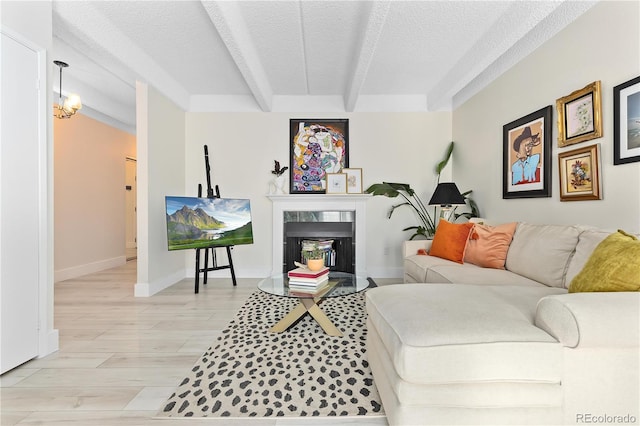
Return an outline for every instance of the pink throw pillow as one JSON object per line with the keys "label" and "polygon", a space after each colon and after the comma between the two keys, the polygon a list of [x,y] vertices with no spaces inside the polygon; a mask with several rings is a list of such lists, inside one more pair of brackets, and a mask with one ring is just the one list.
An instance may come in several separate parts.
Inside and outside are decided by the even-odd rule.
{"label": "pink throw pillow", "polygon": [[492,226],[476,224],[471,232],[465,254],[464,261],[481,267],[499,269],[505,269],[506,256],[516,228],[517,223],[509,223],[496,226]]}

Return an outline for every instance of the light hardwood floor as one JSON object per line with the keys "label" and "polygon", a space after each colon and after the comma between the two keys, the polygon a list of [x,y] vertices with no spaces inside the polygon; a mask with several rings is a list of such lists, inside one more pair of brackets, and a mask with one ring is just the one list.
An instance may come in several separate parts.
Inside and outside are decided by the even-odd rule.
{"label": "light hardwood floor", "polygon": [[[237,287],[233,287],[230,279],[212,279],[207,286],[202,286],[198,295],[193,293],[193,279],[187,279],[149,298],[133,298],[133,287],[136,280],[136,260],[123,266],[55,284],[55,327],[60,332],[60,350],[44,358],[30,361],[0,377],[0,422],[1,426],[18,425],[72,425],[95,426],[122,425],[127,426],[156,424],[161,426],[210,424],[217,425],[333,425],[350,424],[380,426],[388,424],[385,418],[263,419],[154,419],[154,415],[200,356],[215,340],[250,294],[256,290],[258,279],[239,279]],[[381,285],[385,280],[375,280]]]}

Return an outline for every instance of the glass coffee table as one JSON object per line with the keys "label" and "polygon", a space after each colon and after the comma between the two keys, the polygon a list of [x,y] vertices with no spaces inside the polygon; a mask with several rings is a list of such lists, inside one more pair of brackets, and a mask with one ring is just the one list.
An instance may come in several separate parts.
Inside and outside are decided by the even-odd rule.
{"label": "glass coffee table", "polygon": [[280,333],[285,331],[307,312],[313,317],[327,334],[333,336],[342,336],[342,334],[326,315],[319,306],[323,300],[334,297],[339,297],[354,294],[364,290],[370,285],[366,277],[342,272],[329,272],[329,284],[321,287],[317,292],[302,293],[298,290],[289,288],[287,274],[285,273],[269,277],[260,281],[258,285],[259,290],[269,294],[282,297],[295,298],[299,300],[298,305],[276,324],[270,328],[270,332]]}

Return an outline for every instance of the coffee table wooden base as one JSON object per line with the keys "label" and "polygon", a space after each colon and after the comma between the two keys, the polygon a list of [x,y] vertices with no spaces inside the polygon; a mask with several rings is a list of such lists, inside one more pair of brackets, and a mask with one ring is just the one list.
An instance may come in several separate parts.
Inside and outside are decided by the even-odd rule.
{"label": "coffee table wooden base", "polygon": [[318,304],[322,299],[299,299],[299,304],[275,325],[268,330],[275,333],[280,333],[285,331],[307,312],[311,315],[327,334],[333,336],[340,337],[343,335],[320,308]]}

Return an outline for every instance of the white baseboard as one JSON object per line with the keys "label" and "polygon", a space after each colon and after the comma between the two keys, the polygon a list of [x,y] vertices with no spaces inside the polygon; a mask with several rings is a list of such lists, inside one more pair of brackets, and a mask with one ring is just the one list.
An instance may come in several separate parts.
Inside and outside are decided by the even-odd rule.
{"label": "white baseboard", "polygon": [[59,333],[57,329],[53,329],[41,337],[38,356],[37,358],[42,358],[50,354],[59,350]]}
{"label": "white baseboard", "polygon": [[[272,275],[269,268],[234,268],[236,278],[264,278]],[[231,274],[229,269],[221,269],[223,270],[211,271],[208,272],[208,277],[215,278],[230,278]],[[188,269],[185,277],[190,278],[195,278],[195,269]]]}
{"label": "white baseboard", "polygon": [[58,282],[101,271],[123,265],[126,263],[126,256],[119,256],[116,257],[73,267],[54,271],[54,282]]}
{"label": "white baseboard", "polygon": [[403,269],[402,267],[388,268],[390,267],[382,268],[375,268],[369,267],[367,270],[367,276],[374,278],[398,278],[402,279],[404,275]]}
{"label": "white baseboard", "polygon": [[175,284],[185,278],[186,278],[185,272],[184,270],[180,270],[157,281],[150,283],[136,283],[134,287],[134,297],[149,297]]}

